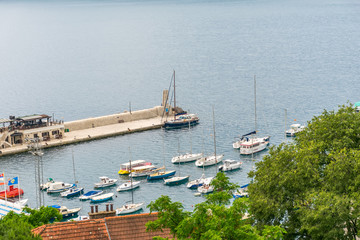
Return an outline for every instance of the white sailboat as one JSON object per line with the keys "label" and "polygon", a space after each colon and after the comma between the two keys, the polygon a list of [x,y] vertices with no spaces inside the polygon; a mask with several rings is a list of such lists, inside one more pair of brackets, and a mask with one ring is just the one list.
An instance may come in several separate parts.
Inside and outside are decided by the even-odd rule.
{"label": "white sailboat", "polygon": [[78,181],[77,183],[76,178],[75,169],[74,154],[72,149],[72,154],[73,170],[75,186],[74,187],[69,189],[64,192],[63,191],[60,195],[63,197],[70,197],[77,196],[83,193],[84,189],[83,187],[78,187],[77,185]]}
{"label": "white sailboat", "polygon": [[[117,191],[122,192],[120,191],[125,191],[132,190],[139,187],[141,182],[142,181],[137,181],[133,182],[131,175],[130,177],[130,181],[124,183],[120,185],[117,189]],[[129,171],[131,174],[132,170],[132,162],[130,158],[129,163]]]}
{"label": "white sailboat", "polygon": [[[211,185],[212,179],[210,180],[204,181],[203,185],[197,188],[198,192],[202,194],[206,194],[210,193],[214,191],[214,187],[215,186]],[[214,105],[213,107],[213,129],[214,141],[214,145],[215,155],[214,153],[216,163],[221,162],[223,155],[220,156],[222,156],[220,160],[218,161],[216,156],[216,135],[215,130],[214,109]],[[216,174],[217,172],[217,167],[216,169]]]}
{"label": "white sailboat", "polygon": [[[131,203],[125,204],[121,207],[116,209],[116,214],[119,215],[123,215],[133,213],[138,211],[142,209],[142,207],[144,204],[143,202],[139,203],[134,203],[133,191],[131,191]],[[130,189],[133,189],[133,181],[131,176],[130,179]],[[131,171],[131,160],[130,161],[130,173]],[[130,147],[129,150],[130,155],[131,155],[130,151]],[[131,156],[130,158],[131,159]]]}
{"label": "white sailboat", "polygon": [[270,136],[262,137],[255,137],[254,135],[256,134],[257,130],[257,123],[256,104],[256,76],[254,76],[254,97],[255,115],[254,119],[255,125],[255,134],[251,134],[250,140],[249,138],[247,138],[240,143],[240,154],[245,155],[250,155],[261,151],[266,149],[269,144],[270,138]]}
{"label": "white sailboat", "polygon": [[189,123],[190,141],[190,153],[187,153],[176,156],[172,158],[171,162],[174,163],[183,163],[188,162],[195,161],[201,158],[204,155],[201,153],[192,153],[192,139],[191,134],[190,121]]}
{"label": "white sailboat", "polygon": [[215,165],[221,162],[224,155],[223,154],[219,154],[219,156],[216,152],[216,139],[215,128],[214,111],[214,107],[213,110],[213,131],[214,149],[214,154],[207,156],[201,158],[196,161],[195,164],[197,167],[201,167]]}

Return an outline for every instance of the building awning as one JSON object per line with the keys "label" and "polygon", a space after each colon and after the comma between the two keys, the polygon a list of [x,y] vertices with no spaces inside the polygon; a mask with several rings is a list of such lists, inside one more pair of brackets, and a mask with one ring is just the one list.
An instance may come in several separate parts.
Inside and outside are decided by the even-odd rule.
{"label": "building awning", "polygon": [[51,118],[50,116],[43,114],[41,115],[32,115],[15,118],[17,119],[15,120],[22,121],[20,120],[25,121],[29,121],[42,119],[47,118]]}
{"label": "building awning", "polygon": [[25,134],[30,134],[42,132],[46,132],[58,130],[64,129],[64,125],[55,125],[51,126],[43,127],[39,128],[35,128],[21,131]]}

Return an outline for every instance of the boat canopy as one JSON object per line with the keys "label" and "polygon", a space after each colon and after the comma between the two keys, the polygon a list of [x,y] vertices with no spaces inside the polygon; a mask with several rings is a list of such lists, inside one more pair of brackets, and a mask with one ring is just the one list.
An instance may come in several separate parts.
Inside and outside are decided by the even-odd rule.
{"label": "boat canopy", "polygon": [[[144,160],[134,160],[136,161],[132,161],[131,164],[133,166],[141,164],[147,162]],[[120,166],[125,168],[130,166],[130,162],[125,163],[121,164],[122,165]]]}
{"label": "boat canopy", "polygon": [[256,134],[256,131],[253,131],[244,135],[241,136],[244,137],[250,135]]}
{"label": "boat canopy", "polygon": [[354,107],[360,107],[360,102],[356,102],[354,105]]}

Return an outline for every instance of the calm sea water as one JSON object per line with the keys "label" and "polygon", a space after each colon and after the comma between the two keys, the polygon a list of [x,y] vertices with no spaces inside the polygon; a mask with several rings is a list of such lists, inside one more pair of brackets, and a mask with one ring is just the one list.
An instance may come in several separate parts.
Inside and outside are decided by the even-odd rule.
{"label": "calm sea water", "polygon": [[[225,154],[225,158],[238,159],[244,163],[242,169],[228,174],[232,181],[241,184],[248,183],[247,174],[254,164],[250,157],[240,157],[238,151],[233,150],[231,145],[235,137],[254,129],[254,74],[257,80],[257,122],[260,135],[271,135],[271,144],[278,144],[284,141],[284,108],[288,111],[288,124],[295,122],[304,124],[324,109],[333,110],[340,104],[359,101],[360,73],[359,51],[360,47],[360,3],[356,0],[285,1],[281,0],[261,1],[177,1],[8,1],[0,1],[0,119],[13,115],[20,116],[37,113],[54,114],[55,118],[67,121],[127,111],[130,101],[133,110],[148,108],[161,104],[162,90],[168,88],[173,69],[177,72],[177,103],[185,109],[198,114],[201,120],[201,124],[191,129],[169,131],[155,130],[45,150],[44,160],[44,176],[67,182],[73,182],[72,149],[74,153],[77,180],[89,191],[101,175],[117,178],[120,163],[133,159],[145,159],[162,166],[164,158],[167,167],[180,171],[181,175],[190,174],[192,179],[200,177],[203,171],[192,163],[176,166],[171,164],[170,159],[179,152],[190,151],[190,141],[194,152],[214,152],[212,132],[212,105],[215,110],[217,152]],[[31,206],[36,206],[34,176],[34,157],[27,153],[0,158],[0,172],[4,171],[8,177],[20,176],[20,183]],[[135,201],[143,201],[147,204],[163,194],[183,203],[186,209],[190,210],[205,198],[193,196],[194,192],[187,189],[184,185],[172,187],[164,186],[162,182],[145,182],[134,193]],[[56,195],[45,195],[46,205],[57,204],[83,208],[81,214],[86,214],[90,209],[88,202],[81,202],[77,199],[63,199]],[[113,203],[118,207],[131,198],[130,193],[116,193]],[[205,170],[206,175],[215,175],[216,167],[210,167]],[[268,153],[264,152],[255,156],[256,161]],[[107,190],[115,193],[115,187]]]}

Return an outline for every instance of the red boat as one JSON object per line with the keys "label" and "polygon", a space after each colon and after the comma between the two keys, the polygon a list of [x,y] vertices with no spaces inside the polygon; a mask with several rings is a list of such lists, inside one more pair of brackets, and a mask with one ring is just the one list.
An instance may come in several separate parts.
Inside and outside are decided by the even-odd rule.
{"label": "red boat", "polygon": [[[13,198],[19,196],[19,194],[21,195],[25,194],[24,193],[23,189],[15,188],[14,187],[12,184],[10,187],[9,185],[9,189],[6,189],[6,197],[9,198]],[[5,198],[5,191],[1,191],[0,194],[0,198],[3,199]]]}

